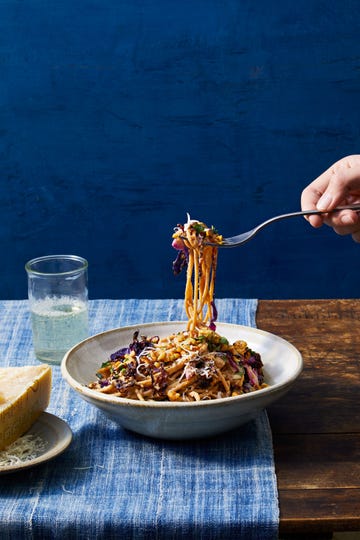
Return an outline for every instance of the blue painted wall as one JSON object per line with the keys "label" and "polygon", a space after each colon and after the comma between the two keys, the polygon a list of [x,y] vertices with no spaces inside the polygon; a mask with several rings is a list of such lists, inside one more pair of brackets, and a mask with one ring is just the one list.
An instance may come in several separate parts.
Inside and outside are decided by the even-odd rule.
{"label": "blue painted wall", "polygon": [[[183,295],[184,278],[173,278],[170,264],[175,255],[170,246],[172,228],[190,215],[217,226],[226,236],[240,232],[275,214],[298,209],[300,193],[305,185],[341,156],[360,152],[360,14],[358,1],[336,0],[303,2],[236,0],[113,0],[53,1],[37,0],[5,0],[0,3],[0,235],[2,258],[0,269],[0,298],[26,298],[25,261],[33,256],[61,252],[83,254],[90,262],[90,297],[178,297]],[[241,249],[220,252],[216,295],[268,298],[311,297],[358,297],[360,248],[348,238],[340,238],[326,228],[315,231],[302,219],[274,225]]]}

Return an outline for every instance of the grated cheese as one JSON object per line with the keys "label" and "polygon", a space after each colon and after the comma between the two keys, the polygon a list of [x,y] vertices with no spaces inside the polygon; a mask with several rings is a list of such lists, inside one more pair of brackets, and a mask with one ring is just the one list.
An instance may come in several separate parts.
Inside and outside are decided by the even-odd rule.
{"label": "grated cheese", "polygon": [[43,453],[46,448],[47,444],[41,437],[30,434],[25,434],[0,452],[0,469],[6,467],[19,465],[34,459]]}

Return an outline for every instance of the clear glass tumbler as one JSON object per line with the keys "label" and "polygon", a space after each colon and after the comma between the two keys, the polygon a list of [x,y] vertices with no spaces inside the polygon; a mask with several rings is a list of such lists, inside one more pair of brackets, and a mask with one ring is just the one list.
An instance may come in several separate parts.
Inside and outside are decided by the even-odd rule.
{"label": "clear glass tumbler", "polygon": [[86,259],[73,255],[50,255],[33,259],[27,262],[25,266],[28,278],[28,294],[33,336],[33,343],[36,356],[40,361],[52,364],[60,364],[65,353],[74,345],[88,336],[88,281],[87,277],[88,263]]}

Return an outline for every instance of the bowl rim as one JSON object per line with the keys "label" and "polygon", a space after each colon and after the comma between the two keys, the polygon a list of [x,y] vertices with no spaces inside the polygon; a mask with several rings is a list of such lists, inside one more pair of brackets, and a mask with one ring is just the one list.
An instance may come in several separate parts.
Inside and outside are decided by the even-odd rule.
{"label": "bowl rim", "polygon": [[[304,366],[303,358],[300,352],[293,344],[281,337],[267,331],[255,327],[233,323],[217,322],[217,327],[244,329],[248,332],[264,336],[269,336],[289,348],[295,355],[297,362],[294,370],[290,377],[283,381],[252,392],[239,395],[209,400],[189,402],[153,401],[138,400],[105,394],[89,388],[84,384],[77,381],[69,372],[67,368],[67,363],[71,355],[85,344],[96,340],[100,337],[114,334],[120,331],[132,331],[155,326],[165,327],[170,325],[172,326],[185,325],[186,328],[187,321],[158,321],[142,323],[116,327],[94,334],[83,340],[75,345],[65,353],[60,366],[62,376],[71,387],[87,399],[108,404],[154,409],[161,408],[169,409],[176,408],[184,408],[188,409],[218,405],[225,405],[244,400],[249,401],[261,396],[265,397],[288,387],[293,384],[300,375]],[[264,367],[266,371],[266,363]]]}

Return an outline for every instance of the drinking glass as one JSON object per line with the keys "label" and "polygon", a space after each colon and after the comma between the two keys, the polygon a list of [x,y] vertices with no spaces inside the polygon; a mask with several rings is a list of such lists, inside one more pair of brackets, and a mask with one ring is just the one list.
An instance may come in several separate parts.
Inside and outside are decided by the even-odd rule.
{"label": "drinking glass", "polygon": [[88,336],[88,283],[87,277],[88,263],[86,259],[73,255],[49,255],[32,259],[26,263],[25,267],[28,278],[28,294],[33,336],[33,343],[36,357],[41,361],[52,364],[60,364],[65,353],[74,345]]}

